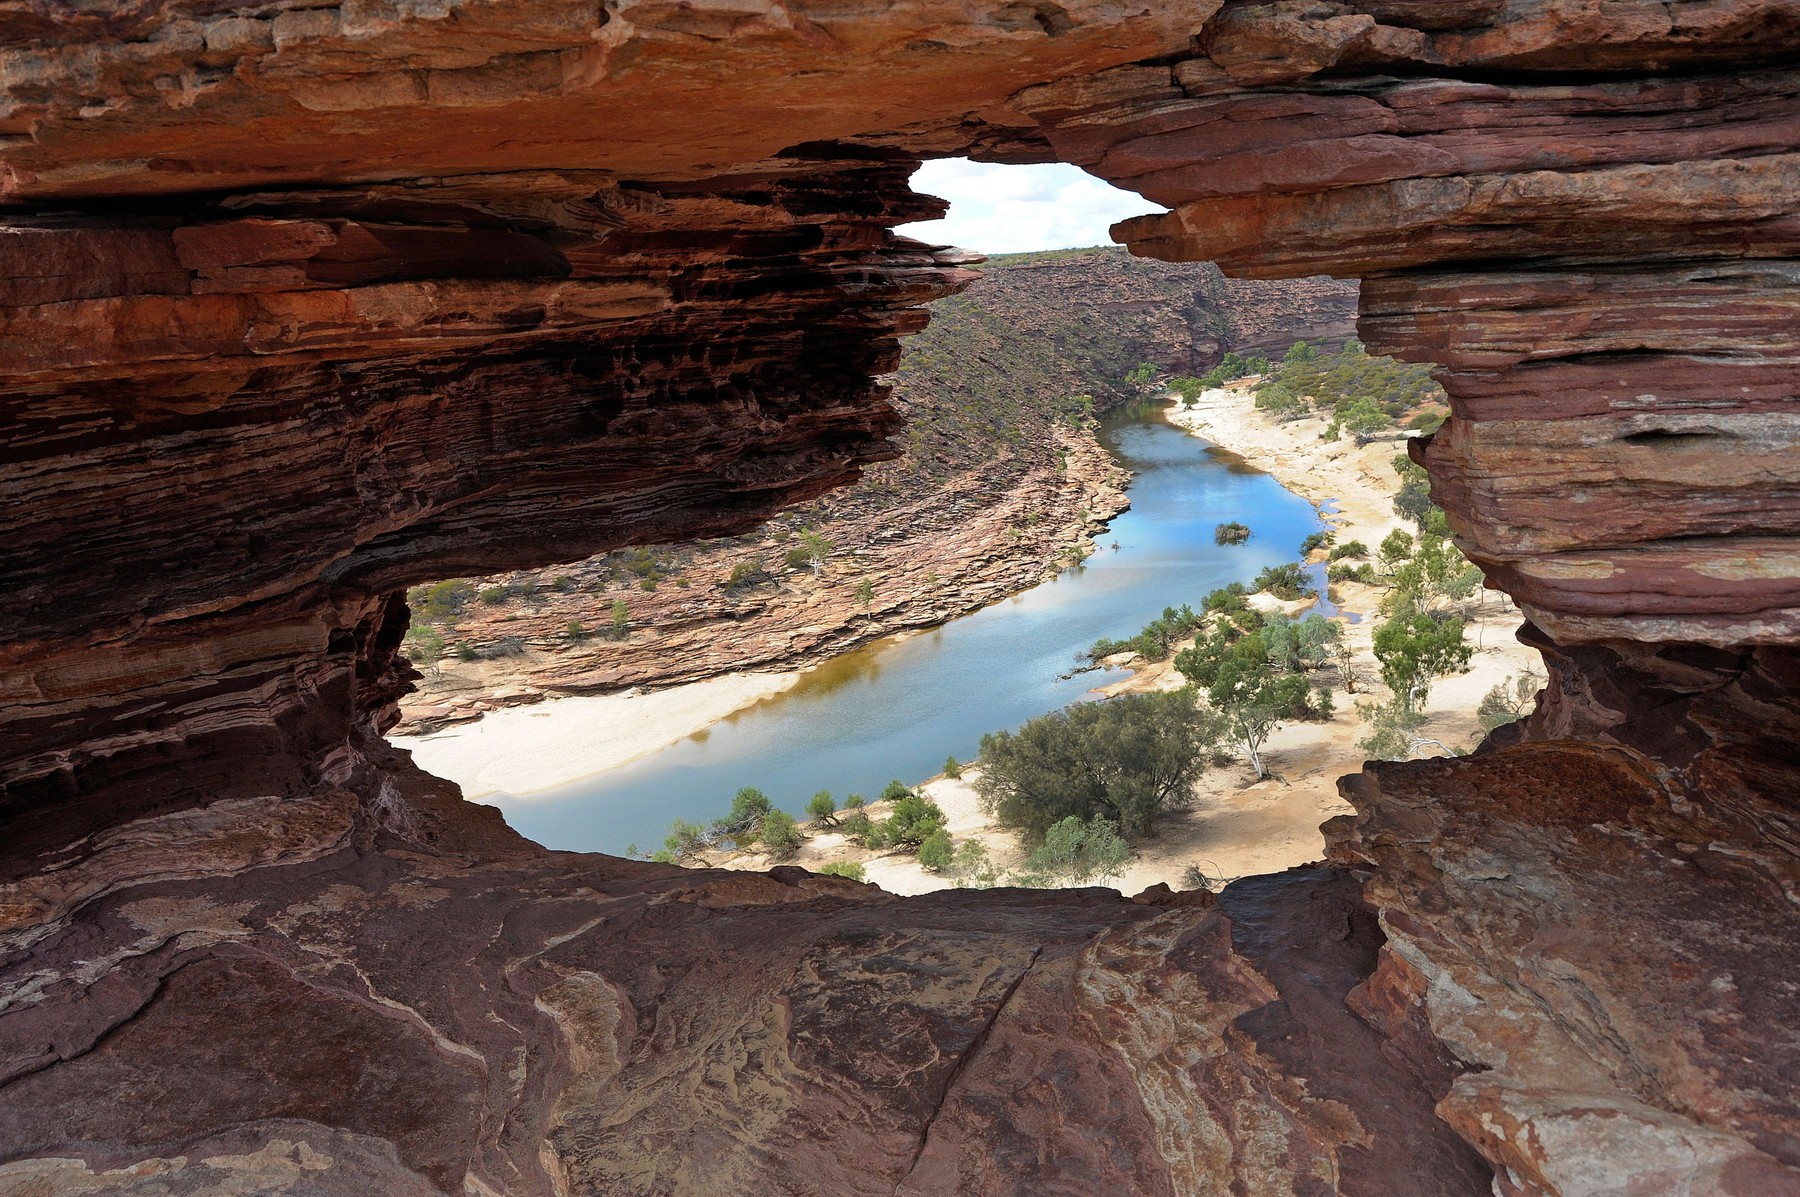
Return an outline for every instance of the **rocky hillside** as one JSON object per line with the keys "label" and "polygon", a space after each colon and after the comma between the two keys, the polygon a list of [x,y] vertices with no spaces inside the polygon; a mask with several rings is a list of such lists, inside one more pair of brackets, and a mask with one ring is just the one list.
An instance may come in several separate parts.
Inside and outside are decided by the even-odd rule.
{"label": "rocky hillside", "polygon": [[538,701],[545,693],[602,692],[632,685],[668,685],[740,669],[788,666],[819,659],[891,632],[937,624],[1033,584],[1084,553],[1087,538],[1124,506],[1124,476],[1094,439],[1094,414],[1122,406],[1148,389],[1126,376],[1146,360],[1172,371],[1204,371],[1229,349],[1285,348],[1298,338],[1340,342],[1352,332],[1356,285],[1327,279],[1244,284],[1224,279],[1214,266],[1136,260],[1117,247],[999,257],[966,293],[934,303],[931,326],[907,341],[892,400],[906,418],[899,458],[872,466],[859,484],[783,515],[748,536],[615,552],[554,570],[512,573],[415,590],[410,654],[427,669],[401,730],[409,733],[475,717],[498,704]]}

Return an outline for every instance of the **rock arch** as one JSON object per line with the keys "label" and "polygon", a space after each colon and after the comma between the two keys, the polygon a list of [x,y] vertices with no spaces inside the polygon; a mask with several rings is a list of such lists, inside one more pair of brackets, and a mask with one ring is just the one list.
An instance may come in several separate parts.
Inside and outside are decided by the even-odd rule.
{"label": "rock arch", "polygon": [[[0,399],[9,521],[0,654],[0,1190],[127,1191],[171,1182],[250,1191],[857,1191],[1412,1192],[1800,1191],[1796,761],[1796,274],[1800,11],[1790,0],[1146,3],[415,0],[151,4],[118,10],[16,6],[0,15],[1,152]],[[968,281],[963,260],[888,232],[936,209],[905,184],[922,156],[1074,162],[1174,209],[1117,230],[1136,253],[1217,261],[1238,274],[1363,277],[1362,335],[1377,350],[1442,363],[1455,417],[1421,452],[1464,548],[1525,607],[1553,680],[1528,728],[1467,762],[1375,768],[1345,782],[1359,815],[1331,830],[1333,865],[1244,886],[1215,907],[1074,896],[888,900],[824,878],[700,875],[537,851],[386,749],[407,585],[455,573],[561,562],[630,542],[741,529],[891,453],[882,375],[926,302]]]}

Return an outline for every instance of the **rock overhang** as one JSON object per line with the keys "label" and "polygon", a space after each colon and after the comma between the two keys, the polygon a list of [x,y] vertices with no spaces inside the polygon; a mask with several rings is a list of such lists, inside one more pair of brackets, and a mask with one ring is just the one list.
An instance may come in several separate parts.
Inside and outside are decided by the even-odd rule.
{"label": "rock overhang", "polygon": [[[119,1068],[137,1076],[231,994],[294,1011],[532,1129],[447,1151],[451,1126],[320,1115],[312,1078],[286,1066],[239,1093],[248,1131],[191,1121],[136,1140],[99,1115],[82,1174],[204,1142],[236,1161],[276,1149],[343,1181],[553,1191],[555,1173],[651,1192],[676,1187],[694,1121],[646,1158],[626,1159],[589,1125],[648,1124],[612,1079],[679,1067],[779,1078],[773,1092],[850,1091],[871,1120],[868,1156],[806,1156],[811,1173],[865,1165],[888,1187],[1023,1184],[1039,1145],[1094,1183],[1183,1192],[1234,1178],[1272,1192],[1308,1172],[1360,1193],[1396,1130],[1357,1120],[1353,1062],[1309,1083],[1342,1099],[1296,1102],[1283,1029],[1346,1008],[1412,1071],[1415,1150],[1474,1191],[1581,1193],[1594,1171],[1745,1194],[1793,1189],[1794,1095],[1733,1058],[1785,1058],[1795,1027],[1779,1015],[1793,923],[1800,561],[1791,466],[1800,17],[1793,4],[1347,3],[626,3],[459,2],[15,12],[0,20],[6,102],[1,486],[19,519],[0,576],[11,595],[1,663],[8,993],[44,994],[0,1013],[0,1041],[52,1102]],[[1364,334],[1372,349],[1439,363],[1454,417],[1419,453],[1466,552],[1525,606],[1553,673],[1538,714],[1475,767],[1380,768],[1351,788],[1360,814],[1334,834],[1339,873],[1293,882],[1316,902],[1244,891],[1220,913],[1123,911],[1084,898],[1018,906],[985,963],[963,959],[947,992],[887,1008],[940,1054],[847,1047],[793,1071],[793,1010],[831,1011],[815,980],[879,957],[929,990],[947,911],[786,879],[780,906],[735,878],[700,903],[681,874],[544,857],[397,760],[378,741],[407,673],[396,655],[408,583],[745,526],[891,452],[880,376],[925,302],[965,280],[961,260],[890,234],[936,208],[905,187],[912,162],[949,155],[1075,163],[1175,208],[1119,229],[1136,253],[1219,260],[1234,273],[1362,276]],[[376,965],[408,936],[491,942],[498,906],[519,926],[519,956],[472,967],[531,979],[518,1040],[479,1037],[481,999],[437,1000],[429,967]],[[1302,987],[1230,926],[1364,925],[1332,894],[1365,890],[1386,942],[1340,992]],[[661,949],[671,963],[698,949],[688,988],[623,969],[594,925],[630,896],[714,911]],[[1606,937],[1656,936],[1684,999],[1624,984]],[[746,1022],[719,1003],[734,964],[715,938],[754,924],[760,999]],[[1656,924],[1717,898],[1735,904],[1760,938],[1709,958],[1718,919],[1663,935]],[[763,1184],[788,1173],[737,1123],[712,1181]],[[429,1059],[472,1060],[541,1059],[517,1091],[480,1087]],[[934,1102],[890,1102],[870,1063],[947,1079]],[[820,956],[799,921],[842,901],[846,946]],[[1095,1156],[1078,1130],[1115,1117],[1130,1150]],[[1230,1109],[1283,1126],[1274,1156]],[[368,894],[431,913],[409,931]],[[1693,1020],[1651,1009],[1701,994]],[[1016,1062],[1070,1082],[1035,1088]],[[1608,884],[1641,900],[1600,910]],[[1502,1036],[1476,1000],[1525,1030]]]}

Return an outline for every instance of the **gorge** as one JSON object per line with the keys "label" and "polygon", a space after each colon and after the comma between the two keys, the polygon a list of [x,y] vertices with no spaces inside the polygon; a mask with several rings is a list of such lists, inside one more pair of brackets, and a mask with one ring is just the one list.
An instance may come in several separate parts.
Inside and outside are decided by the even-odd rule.
{"label": "gorge", "polygon": [[[156,0],[131,6],[1,6],[0,490],[8,515],[0,689],[0,1192],[1800,1194],[1800,687],[1795,429],[1800,8],[1790,0],[1199,0],[1176,4],[986,0],[603,0]],[[1520,603],[1550,676],[1534,715],[1466,760],[1372,766],[1342,783],[1357,812],[1328,825],[1329,862],[1206,894],[954,893],[906,899],[795,869],[734,875],[540,850],[384,744],[412,671],[398,657],[410,585],[574,561],[618,547],[740,532],[896,453],[883,385],[924,304],[971,281],[964,257],[890,235],[936,208],[906,186],[916,161],[948,156],[1074,163],[1172,209],[1118,226],[1131,252],[1260,277],[1361,277],[1360,334],[1373,351],[1439,363],[1454,415],[1417,453],[1467,555]]]}

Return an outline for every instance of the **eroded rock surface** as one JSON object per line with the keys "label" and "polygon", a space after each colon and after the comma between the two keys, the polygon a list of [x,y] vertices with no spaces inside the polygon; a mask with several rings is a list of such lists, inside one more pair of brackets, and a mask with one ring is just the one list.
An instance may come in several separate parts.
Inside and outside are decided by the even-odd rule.
{"label": "eroded rock surface", "polygon": [[[0,613],[0,1187],[11,1192],[721,1192],[1788,1193],[1800,1191],[1796,1073],[1796,644],[1794,271],[1800,10],[1790,0],[1153,3],[553,3],[525,0],[315,4],[6,5],[0,167],[0,489],[9,517]],[[1133,250],[1262,277],[1360,276],[1370,348],[1441,363],[1454,418],[1420,453],[1464,549],[1526,608],[1554,672],[1531,722],[1474,760],[1377,768],[1349,786],[1359,814],[1335,833],[1333,868],[1241,883],[1210,908],[1080,893],[896,898],[799,875],[721,877],[538,851],[379,744],[409,677],[395,657],[411,583],[575,560],[620,545],[739,531],[889,455],[897,421],[878,383],[926,302],[967,282],[964,257],[892,237],[891,227],[937,210],[904,184],[921,155],[1074,161],[1174,208],[1120,227]]]}

